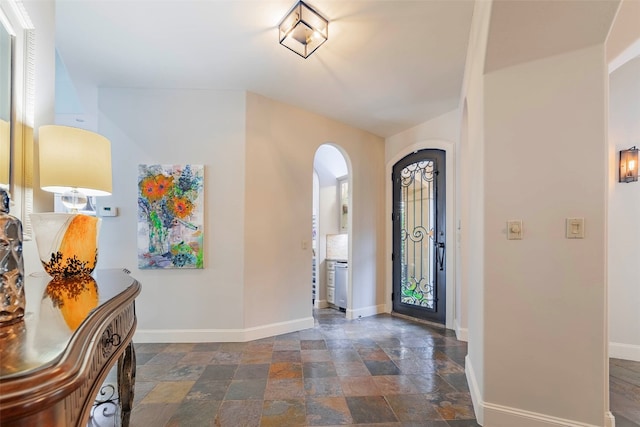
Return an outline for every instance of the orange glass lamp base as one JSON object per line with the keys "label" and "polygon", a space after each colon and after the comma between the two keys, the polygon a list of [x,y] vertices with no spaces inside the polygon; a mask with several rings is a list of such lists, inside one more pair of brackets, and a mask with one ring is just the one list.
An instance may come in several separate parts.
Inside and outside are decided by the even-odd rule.
{"label": "orange glass lamp base", "polygon": [[65,277],[74,277],[91,274],[97,264],[98,248],[98,239],[101,220],[95,217],[81,214],[47,213],[31,214],[32,225],[34,230],[39,256],[45,271],[54,278]]}

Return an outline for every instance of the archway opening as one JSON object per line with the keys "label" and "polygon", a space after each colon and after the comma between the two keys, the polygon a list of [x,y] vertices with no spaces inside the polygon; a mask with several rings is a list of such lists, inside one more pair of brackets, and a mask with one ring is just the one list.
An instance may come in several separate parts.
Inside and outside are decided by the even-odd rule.
{"label": "archway opening", "polygon": [[312,274],[313,292],[312,298],[314,309],[331,308],[344,313],[349,306],[349,248],[350,204],[350,178],[347,160],[340,150],[333,144],[322,144],[315,153],[313,170],[314,178],[313,200],[312,261],[313,270]]}

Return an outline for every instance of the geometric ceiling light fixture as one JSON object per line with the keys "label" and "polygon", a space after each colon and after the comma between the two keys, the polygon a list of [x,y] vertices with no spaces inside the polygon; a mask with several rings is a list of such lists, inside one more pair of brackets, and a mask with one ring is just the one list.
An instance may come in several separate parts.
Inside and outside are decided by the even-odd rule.
{"label": "geometric ceiling light fixture", "polygon": [[300,0],[288,13],[282,20],[279,25],[279,43],[304,58],[309,56],[328,39],[328,20],[323,17],[316,11],[304,2]]}
{"label": "geometric ceiling light fixture", "polygon": [[634,182],[638,181],[638,170],[639,150],[635,146],[627,150],[620,150],[619,175],[619,182],[623,182],[627,183]]}

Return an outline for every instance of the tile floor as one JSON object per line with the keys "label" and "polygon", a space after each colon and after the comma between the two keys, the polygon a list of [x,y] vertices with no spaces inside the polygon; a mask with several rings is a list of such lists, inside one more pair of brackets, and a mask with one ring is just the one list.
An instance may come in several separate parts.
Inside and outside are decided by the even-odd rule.
{"label": "tile floor", "polygon": [[[131,427],[266,426],[328,426],[347,425],[388,427],[472,427],[477,426],[464,372],[464,358],[467,352],[466,343],[457,341],[451,331],[387,315],[347,321],[343,313],[327,309],[315,311],[316,326],[312,329],[245,343],[151,344],[136,344],[137,372],[134,408],[131,419]],[[611,359],[610,368],[611,409],[616,417],[616,427],[640,427],[640,362]],[[105,415],[92,420],[89,425],[102,427],[118,424],[106,408]]]}
{"label": "tile floor", "polygon": [[261,426],[265,427],[354,425],[448,427],[477,427],[464,371],[464,358],[467,352],[466,343],[457,341],[451,331],[385,315],[351,321],[345,320],[344,313],[327,309],[316,311],[316,328],[245,343],[136,344],[137,373],[134,408],[131,419],[132,427],[163,426],[231,426]]}

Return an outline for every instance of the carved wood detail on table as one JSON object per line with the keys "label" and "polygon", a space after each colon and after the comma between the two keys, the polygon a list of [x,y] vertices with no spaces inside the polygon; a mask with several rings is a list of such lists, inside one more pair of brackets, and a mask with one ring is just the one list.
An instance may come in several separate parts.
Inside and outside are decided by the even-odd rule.
{"label": "carved wood detail on table", "polygon": [[[136,326],[135,299],[142,288],[137,281],[119,270],[104,270],[97,279],[100,292],[109,297],[90,312],[82,323],[73,333],[66,346],[59,356],[41,366],[21,372],[0,371],[0,424],[4,427],[24,426],[85,427],[98,392],[110,370],[118,361],[120,372],[120,364],[135,363],[132,341]],[[133,388],[135,375],[135,368],[132,374],[118,375],[119,389]],[[123,407],[130,411],[132,402],[121,402]],[[17,355],[18,359],[28,352],[23,350]],[[113,291],[108,285],[113,285],[118,291]],[[125,413],[123,409],[122,416],[124,421]],[[3,369],[6,362],[1,361]],[[120,392],[122,397],[127,392]]]}

